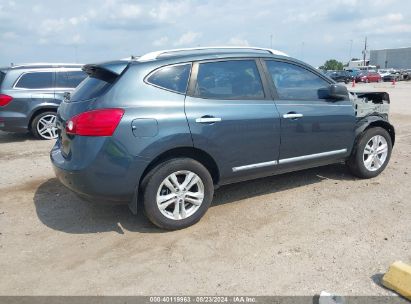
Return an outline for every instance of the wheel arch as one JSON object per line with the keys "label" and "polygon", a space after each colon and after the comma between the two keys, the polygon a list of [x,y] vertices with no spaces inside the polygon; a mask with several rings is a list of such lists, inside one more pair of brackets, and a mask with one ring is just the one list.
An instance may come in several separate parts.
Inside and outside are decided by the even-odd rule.
{"label": "wheel arch", "polygon": [[39,114],[50,111],[53,112],[57,112],[57,110],[58,106],[55,107],[51,106],[43,106],[45,107],[38,108],[33,111],[30,116],[28,124],[28,130],[31,131],[32,131],[32,123],[36,116],[37,117]]}
{"label": "wheel arch", "polygon": [[139,182],[137,186],[133,197],[129,204],[130,210],[136,215],[141,202],[141,186],[143,181],[146,176],[154,167],[163,162],[170,159],[177,158],[190,158],[195,160],[199,162],[209,171],[213,181],[214,186],[219,184],[220,178],[220,174],[217,163],[211,155],[204,151],[200,149],[193,147],[177,147],[163,152],[155,158],[148,164],[140,178]]}
{"label": "wheel arch", "polygon": [[356,149],[357,143],[361,135],[362,134],[367,130],[371,128],[378,127],[380,127],[386,130],[389,134],[391,139],[392,145],[393,146],[394,146],[395,140],[395,130],[394,126],[390,124],[387,120],[380,116],[374,115],[373,116],[369,116],[359,121],[355,130],[355,140],[353,148],[352,154],[354,153]]}
{"label": "wheel arch", "polygon": [[220,177],[218,168],[217,164],[213,158],[206,152],[200,149],[193,147],[181,147],[177,148],[174,148],[166,151],[157,156],[156,158],[151,161],[144,171],[141,177],[140,184],[149,171],[159,164],[167,160],[174,158],[191,158],[199,162],[209,171],[215,185],[217,185]]}

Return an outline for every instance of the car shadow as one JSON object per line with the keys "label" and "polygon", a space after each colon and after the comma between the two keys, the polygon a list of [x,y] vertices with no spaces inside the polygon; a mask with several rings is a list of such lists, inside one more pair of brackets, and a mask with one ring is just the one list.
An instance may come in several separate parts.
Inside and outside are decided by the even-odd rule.
{"label": "car shadow", "polygon": [[[146,218],[140,209],[136,217],[131,213],[127,205],[116,205],[92,203],[79,198],[72,192],[63,186],[56,178],[52,178],[42,184],[37,188],[33,199],[38,217],[47,226],[55,230],[76,234],[84,234],[113,231],[123,234],[124,230],[145,233],[160,233],[167,232],[156,227]],[[337,164],[328,166],[248,181],[221,187],[216,190],[211,208],[256,196],[281,192],[293,188],[321,182],[326,179],[338,181],[355,179],[348,172],[344,164]]]}
{"label": "car shadow", "polygon": [[12,133],[8,132],[0,131],[0,144],[6,143],[17,142],[23,142],[29,140],[33,140],[35,139],[33,135],[30,133],[29,132],[25,133]]}

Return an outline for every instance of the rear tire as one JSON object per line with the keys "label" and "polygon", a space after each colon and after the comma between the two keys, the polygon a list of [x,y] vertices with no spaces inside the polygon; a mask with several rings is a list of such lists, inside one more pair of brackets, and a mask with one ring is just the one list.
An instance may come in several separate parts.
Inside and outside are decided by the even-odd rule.
{"label": "rear tire", "polygon": [[386,167],[390,159],[392,148],[392,142],[389,133],[384,129],[380,127],[376,127],[365,130],[361,135],[354,148],[354,151],[347,163],[347,165],[351,173],[356,176],[362,178],[372,178],[378,176]]}
{"label": "rear tire", "polygon": [[57,138],[58,134],[57,135],[56,120],[56,112],[52,111],[47,111],[39,114],[32,120],[31,127],[31,131],[34,136],[38,139],[47,140],[51,140]]}
{"label": "rear tire", "polygon": [[189,158],[175,158],[164,162],[156,166],[146,175],[141,184],[145,214],[153,224],[161,228],[169,230],[175,230],[185,228],[198,222],[207,211],[211,203],[214,191],[213,181],[209,172],[201,163]]}

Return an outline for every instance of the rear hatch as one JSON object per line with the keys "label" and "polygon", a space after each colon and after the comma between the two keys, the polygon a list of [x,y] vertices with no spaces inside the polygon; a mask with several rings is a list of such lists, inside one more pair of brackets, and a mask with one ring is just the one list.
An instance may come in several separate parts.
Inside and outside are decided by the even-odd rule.
{"label": "rear hatch", "polygon": [[89,76],[82,82],[80,84],[73,93],[69,96],[60,104],[57,114],[57,125],[61,149],[63,156],[67,157],[71,151],[71,144],[77,135],[67,134],[66,129],[66,125],[69,120],[80,113],[95,110],[98,99],[105,95],[113,86],[127,67],[129,63],[128,61],[117,61],[100,64],[94,64],[86,65],[82,68]]}

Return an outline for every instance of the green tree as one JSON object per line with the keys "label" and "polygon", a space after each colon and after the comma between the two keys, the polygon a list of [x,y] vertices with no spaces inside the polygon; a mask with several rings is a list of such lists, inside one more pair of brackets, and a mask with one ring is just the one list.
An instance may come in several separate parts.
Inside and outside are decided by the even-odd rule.
{"label": "green tree", "polygon": [[338,61],[334,59],[330,59],[326,61],[323,66],[320,67],[320,69],[327,70],[343,70],[343,63]]}

